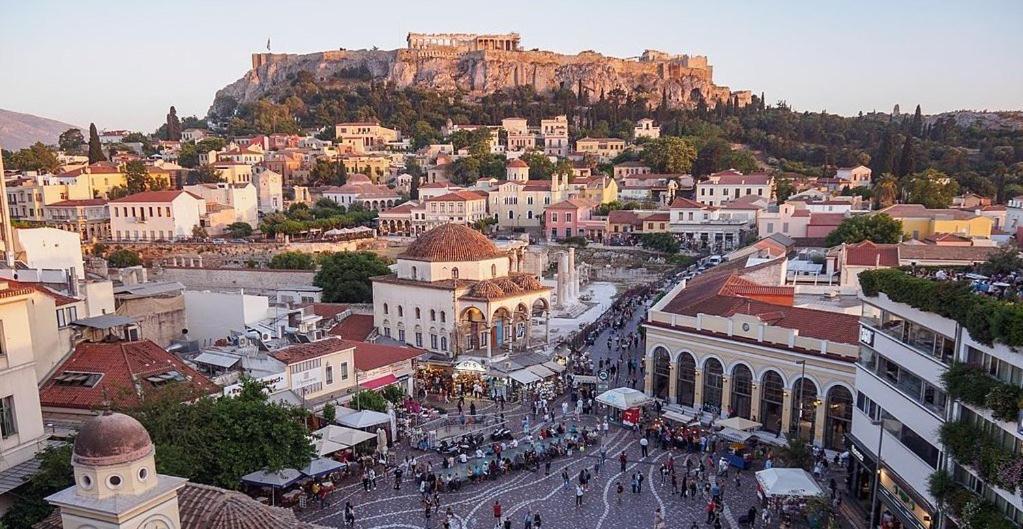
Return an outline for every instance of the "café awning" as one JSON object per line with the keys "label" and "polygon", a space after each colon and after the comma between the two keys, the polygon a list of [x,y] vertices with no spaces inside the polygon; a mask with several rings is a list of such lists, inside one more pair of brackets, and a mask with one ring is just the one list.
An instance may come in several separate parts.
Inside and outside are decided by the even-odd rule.
{"label": "caf\u00e9 awning", "polygon": [[741,417],[729,417],[731,418],[720,420],[715,422],[715,425],[724,428],[729,428],[740,431],[752,431],[762,426],[761,423]]}
{"label": "caf\u00e9 awning", "polygon": [[361,429],[388,423],[390,422],[390,416],[384,413],[371,410],[362,410],[351,414],[340,417],[336,420],[339,424],[353,428]]}
{"label": "caf\u00e9 awning", "polygon": [[373,434],[365,431],[334,425],[327,425],[327,426],[313,432],[314,445],[318,456],[322,456],[331,454],[340,450],[346,449],[373,438]]}
{"label": "caf\u00e9 awning", "polygon": [[623,411],[628,409],[640,407],[652,401],[650,397],[638,390],[626,387],[621,387],[609,390],[599,395],[596,399],[598,402]]}
{"label": "caf\u00e9 awning", "polygon": [[317,477],[325,475],[345,467],[347,465],[345,464],[329,458],[324,458],[320,457],[312,460],[307,466],[300,470],[301,473],[310,477]]}
{"label": "caf\u00e9 awning", "polygon": [[380,388],[396,382],[398,378],[393,374],[388,374],[359,384],[359,389],[365,389],[372,390]]}
{"label": "caf\u00e9 awning", "polygon": [[542,378],[547,378],[555,376],[557,373],[547,368],[542,365],[534,365],[527,368],[527,369],[538,376]]}
{"label": "caf\u00e9 awning", "polygon": [[545,367],[556,373],[561,373],[565,371],[566,367],[562,365],[557,362],[549,361],[542,364]]}
{"label": "caf\u00e9 awning", "polygon": [[522,369],[511,373],[508,375],[514,380],[522,384],[530,384],[541,381],[543,379],[528,369]]}

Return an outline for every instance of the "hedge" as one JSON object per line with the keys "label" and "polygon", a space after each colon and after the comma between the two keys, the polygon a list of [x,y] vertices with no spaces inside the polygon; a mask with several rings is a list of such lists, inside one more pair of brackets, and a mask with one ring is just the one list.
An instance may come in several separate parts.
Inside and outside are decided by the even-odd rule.
{"label": "hedge", "polygon": [[1008,422],[1017,422],[1020,403],[1023,398],[1023,389],[1013,384],[1001,381],[990,376],[983,368],[961,363],[956,363],[942,375],[942,380],[949,396],[975,406],[985,408],[990,410],[994,418]]}
{"label": "hedge", "polygon": [[877,269],[862,272],[859,276],[860,285],[865,296],[876,297],[881,291],[894,301],[907,304],[920,310],[937,314],[957,321],[967,329],[974,340],[989,346],[997,341],[1011,347],[1023,346],[1023,305],[974,293],[967,282],[937,281],[914,277],[896,269]]}

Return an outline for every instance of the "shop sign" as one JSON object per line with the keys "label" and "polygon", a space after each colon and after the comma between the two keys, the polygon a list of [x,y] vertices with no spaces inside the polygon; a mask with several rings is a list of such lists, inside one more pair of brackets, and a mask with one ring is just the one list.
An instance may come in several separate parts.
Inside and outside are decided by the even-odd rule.
{"label": "shop sign", "polygon": [[861,462],[865,462],[865,456],[855,444],[850,444],[850,452],[855,458]]}
{"label": "shop sign", "polygon": [[[258,378],[253,380],[267,385],[265,391],[269,394],[273,394],[287,389],[284,373],[280,373]],[[222,395],[231,397],[236,396],[241,392],[243,384],[241,382],[224,387]]]}
{"label": "shop sign", "polygon": [[480,372],[482,373],[487,371],[487,369],[481,362],[474,360],[464,360],[457,363],[454,367],[455,370],[463,371],[467,371]]}
{"label": "shop sign", "polygon": [[604,382],[608,381],[609,377],[609,374],[607,370],[601,370],[599,371],[597,376],[599,380]]}
{"label": "shop sign", "polygon": [[629,425],[633,425],[638,423],[640,416],[640,410],[637,408],[631,408],[623,412],[622,419],[623,423]]}

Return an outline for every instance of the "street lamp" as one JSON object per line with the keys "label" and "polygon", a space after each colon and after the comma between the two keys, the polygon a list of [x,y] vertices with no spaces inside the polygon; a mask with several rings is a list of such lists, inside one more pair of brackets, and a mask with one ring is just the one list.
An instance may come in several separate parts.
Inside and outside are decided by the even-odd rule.
{"label": "street lamp", "polygon": [[877,493],[879,485],[879,478],[881,470],[881,453],[883,437],[883,420],[872,420],[871,425],[879,427],[879,432],[876,459],[876,466],[874,474],[873,487],[871,497],[870,527],[873,528],[877,526],[876,518],[877,508]]}
{"label": "street lamp", "polygon": [[803,390],[805,380],[806,360],[799,360],[795,363],[802,366],[801,375],[799,382],[798,396],[799,404],[799,416],[797,417],[796,428],[796,434],[801,437],[801,425],[803,418],[804,411]]}

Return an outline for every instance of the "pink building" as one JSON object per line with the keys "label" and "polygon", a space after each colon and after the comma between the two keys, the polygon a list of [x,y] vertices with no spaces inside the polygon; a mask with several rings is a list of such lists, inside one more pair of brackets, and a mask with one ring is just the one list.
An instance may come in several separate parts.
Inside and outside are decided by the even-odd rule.
{"label": "pink building", "polygon": [[545,232],[548,240],[554,240],[577,236],[581,236],[593,240],[602,241],[607,228],[607,218],[596,218],[592,216],[593,205],[588,201],[576,198],[570,198],[549,206],[545,211]]}

